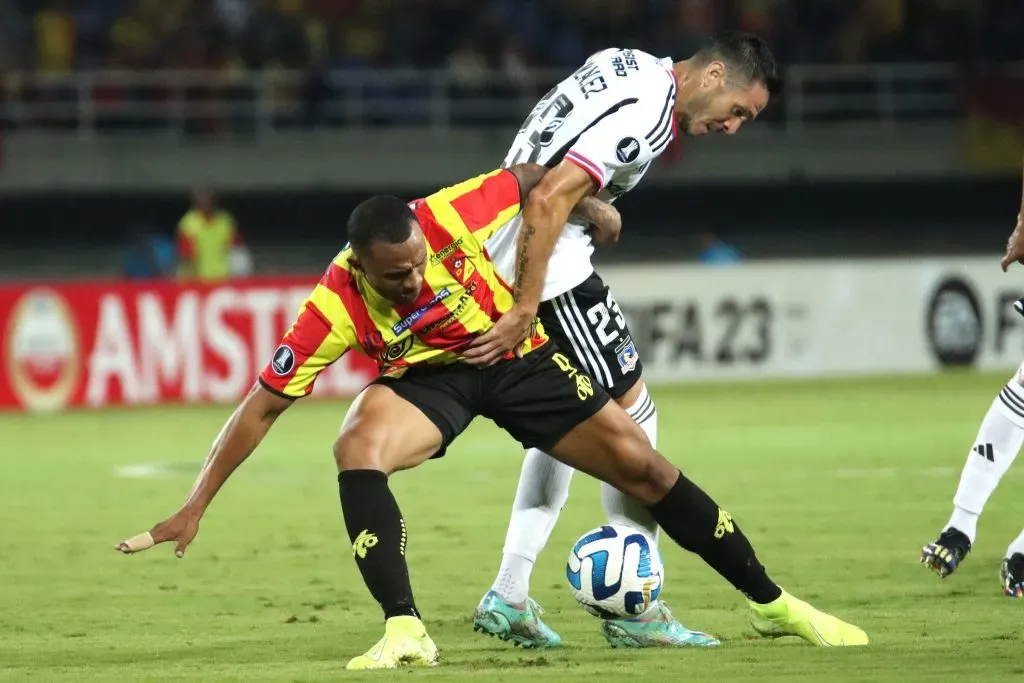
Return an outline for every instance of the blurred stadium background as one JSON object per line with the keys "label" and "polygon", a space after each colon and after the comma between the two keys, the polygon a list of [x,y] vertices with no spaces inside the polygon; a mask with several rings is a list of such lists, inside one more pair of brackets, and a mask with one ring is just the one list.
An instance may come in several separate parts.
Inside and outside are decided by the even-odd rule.
{"label": "blurred stadium background", "polygon": [[[0,0],[0,119],[3,123],[0,186],[4,240],[0,261],[2,280],[172,278],[181,273],[179,229],[195,189],[211,190],[239,231],[232,273],[309,280],[340,245],[346,213],[362,196],[381,191],[415,197],[500,164],[514,132],[539,95],[593,51],[616,43],[683,58],[715,30],[736,26],[768,36],[785,66],[785,90],[758,122],[733,139],[679,140],[658,162],[657,172],[619,204],[626,218],[625,238],[595,257],[613,284],[643,263],[653,275],[613,287],[630,311],[648,356],[674,336],[660,328],[687,325],[687,303],[694,303],[722,329],[700,332],[707,346],[726,346],[728,335],[761,334],[767,341],[704,355],[700,376],[918,370],[958,360],[1011,368],[1024,344],[1005,342],[1014,325],[995,310],[1014,278],[994,279],[992,264],[1013,224],[1019,198],[1024,84],[1024,5],[1010,0],[643,0],[489,0],[471,3],[440,0],[98,0],[58,1]],[[895,264],[893,272],[915,282],[900,294],[886,293],[883,307],[849,278],[880,282],[853,257],[922,259],[989,256],[981,267],[958,261],[941,273],[919,273]],[[873,347],[847,343],[854,358],[820,358],[820,338],[833,320],[874,331]],[[963,283],[972,298],[941,298],[939,332],[921,336],[932,293],[965,266],[982,281]],[[835,292],[797,282],[792,260],[811,270],[821,258],[840,259],[854,274],[825,267]],[[683,378],[668,352],[651,377]],[[886,316],[904,318],[904,327],[885,336],[877,332]],[[699,266],[738,261],[739,270],[713,274]],[[903,347],[902,360],[885,363],[877,351]],[[261,358],[274,331],[263,330],[256,355]],[[74,335],[90,350],[89,331]],[[678,324],[660,323],[676,308]],[[953,350],[930,352],[937,342]],[[784,266],[759,266],[782,258]]]}
{"label": "blurred stadium background", "polygon": [[[496,166],[537,97],[597,49],[619,44],[684,59],[715,30],[740,27],[767,36],[784,66],[785,89],[759,120],[734,138],[678,140],[638,190],[621,199],[624,239],[595,258],[631,322],[649,381],[658,386],[665,447],[720,494],[766,548],[779,533],[802,540],[805,555],[767,557],[874,632],[901,658],[859,659],[858,666],[906,681],[985,670],[984,681],[1020,679],[1007,668],[1022,635],[999,626],[995,602],[977,602],[958,625],[960,637],[985,640],[964,657],[926,612],[939,589],[907,567],[943,521],[964,452],[999,384],[1024,356],[1024,322],[1009,306],[1024,290],[1024,278],[999,272],[998,262],[1020,206],[1024,94],[1024,2],[1009,0],[0,0],[0,396],[3,481],[20,483],[0,504],[0,535],[12,542],[0,619],[8,618],[0,676],[21,681],[60,649],[62,658],[47,680],[111,680],[130,661],[172,664],[161,676],[220,680],[318,677],[376,639],[377,619],[340,542],[326,451],[344,408],[328,400],[290,415],[253,468],[202,533],[195,556],[218,552],[237,574],[233,596],[220,601],[216,563],[182,569],[147,560],[113,573],[101,548],[177,505],[219,424],[267,360],[301,299],[342,244],[347,212],[368,193],[385,192],[413,198]],[[466,438],[464,451],[399,485],[412,537],[413,572],[423,568],[427,614],[453,617],[437,626],[453,660],[501,680],[502,655],[461,642],[472,606],[491,578],[518,469],[517,446],[485,426]],[[699,626],[742,642],[732,596],[705,568],[671,549],[669,589]],[[179,234],[193,197],[210,191],[238,232],[222,265],[231,274],[197,283],[180,261],[198,246]],[[592,638],[595,629],[557,586],[565,543],[601,520],[593,487],[556,534],[539,591],[571,636]],[[316,395],[345,400],[373,374],[366,362],[346,356],[318,385]],[[807,680],[867,680],[818,659],[795,664],[783,648],[776,670]],[[477,511],[437,513],[431,488],[452,482]],[[983,596],[995,596],[998,548],[974,561]],[[250,543],[289,537],[293,542],[261,556],[274,581],[248,560]],[[731,680],[749,680],[740,660],[689,660],[695,672],[724,665]],[[1016,534],[1024,507],[1006,502],[1000,535]],[[678,670],[664,657],[645,661],[656,679]],[[145,630],[103,614],[110,605],[140,618]],[[464,539],[452,561],[422,554]],[[20,415],[82,406],[111,409],[45,416]],[[862,503],[885,499],[901,525]],[[286,631],[298,619],[319,637]],[[53,564],[71,547],[79,561]],[[152,600],[152,587],[180,600]],[[338,571],[348,583],[332,594]]]}

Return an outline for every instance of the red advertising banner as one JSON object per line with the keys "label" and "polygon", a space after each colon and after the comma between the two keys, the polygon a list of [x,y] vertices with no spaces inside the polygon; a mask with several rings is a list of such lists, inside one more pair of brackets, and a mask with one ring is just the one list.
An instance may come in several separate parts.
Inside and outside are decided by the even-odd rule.
{"label": "red advertising banner", "polygon": [[[242,398],[273,354],[279,342],[318,278],[253,279],[212,286],[184,286],[174,282],[97,282],[0,285],[0,342],[0,410],[60,410],[67,407],[93,407],[174,403],[232,402]],[[376,365],[356,352],[347,354],[318,378],[313,397],[352,397],[376,376]]]}

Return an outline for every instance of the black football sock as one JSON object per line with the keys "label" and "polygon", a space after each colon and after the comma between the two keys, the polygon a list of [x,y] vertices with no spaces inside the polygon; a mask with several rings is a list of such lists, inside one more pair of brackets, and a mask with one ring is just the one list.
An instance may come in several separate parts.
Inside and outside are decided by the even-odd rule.
{"label": "black football sock", "polygon": [[397,503],[389,487],[386,473],[375,470],[351,470],[341,472],[338,476],[340,500],[356,563],[370,592],[382,607],[386,619],[397,616],[420,616],[415,606],[405,555],[406,541],[406,529]]}
{"label": "black football sock", "polygon": [[764,568],[757,559],[751,544],[729,514],[723,510],[700,488],[680,473],[678,480],[666,496],[649,508],[653,516],[668,536],[685,549],[699,555],[704,561],[750,599],[758,604],[766,604],[780,597],[781,589],[768,577]]}

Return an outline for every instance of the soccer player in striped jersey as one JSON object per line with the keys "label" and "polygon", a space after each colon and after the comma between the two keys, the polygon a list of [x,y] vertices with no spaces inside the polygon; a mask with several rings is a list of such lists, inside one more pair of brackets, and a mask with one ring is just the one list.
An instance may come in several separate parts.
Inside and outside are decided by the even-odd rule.
{"label": "soccer player in striped jersey", "polygon": [[[944,578],[956,571],[975,543],[978,521],[986,503],[1024,446],[1024,362],[1013,377],[1009,380],[994,400],[981,424],[974,444],[969,453],[953,500],[954,506],[949,522],[936,540],[923,547],[920,560]],[[1010,597],[1024,598],[1024,531],[1008,545],[1000,570],[1000,577],[1004,594]],[[1024,186],[1022,186],[1021,204],[1016,226],[1009,239],[1001,265],[1004,272],[1014,263],[1024,263]],[[1013,305],[1015,309],[1024,316],[1024,298]]]}
{"label": "soccer player in striped jersey", "polygon": [[[348,220],[349,245],[331,263],[249,394],[223,427],[184,505],[168,519],[116,545],[118,552],[134,553],[168,541],[176,544],[175,554],[182,558],[212,500],[233,471],[253,452],[279,416],[298,398],[309,394],[319,373],[349,350],[357,349],[377,360],[381,375],[353,401],[334,446],[341,506],[356,565],[385,616],[385,635],[373,648],[348,662],[348,669],[378,669],[437,664],[437,648],[427,633],[415,604],[405,556],[408,532],[388,482],[389,475],[440,456],[477,414],[490,418],[528,448],[535,447],[614,486],[646,506],[669,538],[699,556],[746,596],[756,628],[765,636],[797,635],[816,645],[864,645],[868,640],[864,632],[789,595],[770,579],[736,521],[650,445],[642,429],[548,337],[541,322],[534,317],[512,349],[483,366],[462,362],[469,343],[496,327],[528,294],[506,284],[494,267],[483,243],[518,213],[526,195],[525,213],[536,212],[535,193],[545,168],[529,164],[493,171],[409,204],[393,197],[378,196],[359,204]],[[591,196],[573,204],[580,219],[601,222],[613,210]],[[519,247],[519,261],[531,260],[528,238]]]}
{"label": "soccer player in striped jersey", "polygon": [[[636,187],[658,157],[678,134],[697,136],[713,132],[734,134],[763,110],[777,84],[775,61],[764,41],[745,32],[719,35],[688,60],[677,62],[631,49],[607,49],[592,56],[583,66],[555,86],[529,113],[504,161],[505,166],[529,160],[553,169],[541,187],[547,219],[544,225],[526,227],[539,233],[533,240],[547,243],[535,261],[549,264],[545,276],[538,270],[534,304],[519,319],[525,322],[535,310],[548,331],[575,363],[587,370],[636,421],[657,447],[657,411],[642,378],[642,362],[621,309],[591,262],[592,237],[583,223],[571,220],[562,228],[569,209],[580,197],[594,193],[610,202]],[[546,543],[568,495],[572,469],[534,448],[525,456],[497,577],[475,611],[473,628],[526,647],[555,647],[561,638],[539,618],[537,605],[529,597],[529,580],[534,562]],[[683,627],[660,602],[638,618],[602,621],[602,632],[612,646],[713,646],[719,642],[706,634]],[[642,528],[657,539],[658,527],[646,509],[610,486],[602,486],[602,502],[609,522]],[[519,284],[514,243],[522,218],[494,235],[487,243],[501,275]],[[507,349],[510,340],[492,350],[499,353]]]}

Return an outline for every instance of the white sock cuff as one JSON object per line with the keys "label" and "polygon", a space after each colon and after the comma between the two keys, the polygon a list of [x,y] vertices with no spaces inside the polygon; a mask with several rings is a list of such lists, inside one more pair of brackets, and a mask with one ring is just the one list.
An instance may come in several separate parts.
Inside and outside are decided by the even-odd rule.
{"label": "white sock cuff", "polygon": [[624,410],[635,422],[642,423],[649,419],[651,416],[656,414],[656,408],[650,396],[646,386],[641,388],[641,392],[634,404]]}
{"label": "white sock cuff", "polygon": [[1019,428],[1024,429],[1024,388],[1014,379],[1007,383],[1000,392],[997,399],[999,408],[1004,416]]}

